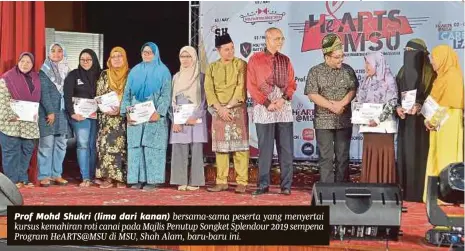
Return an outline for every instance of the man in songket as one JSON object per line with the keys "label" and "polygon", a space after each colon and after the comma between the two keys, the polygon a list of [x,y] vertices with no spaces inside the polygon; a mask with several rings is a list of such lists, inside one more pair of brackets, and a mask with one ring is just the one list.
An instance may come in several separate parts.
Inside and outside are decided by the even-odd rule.
{"label": "man in songket", "polygon": [[253,100],[253,122],[255,123],[260,151],[259,156],[259,182],[257,190],[252,195],[261,195],[269,192],[270,177],[275,139],[279,159],[281,175],[281,193],[285,195],[290,195],[293,175],[293,114],[291,104],[292,97],[296,89],[296,85],[294,75],[294,70],[289,58],[285,55],[280,53],[285,39],[281,31],[277,28],[270,28],[265,31],[266,39],[266,47],[264,51],[255,53],[249,60],[247,71],[247,88]]}
{"label": "man in songket", "polygon": [[234,56],[234,44],[229,34],[226,33],[215,38],[215,46],[221,58],[210,64],[205,74],[205,90],[207,102],[212,115],[212,151],[216,153],[216,163],[217,169],[216,186],[206,189],[211,192],[218,192],[228,190],[229,159],[231,154],[233,155],[237,186],[235,192],[238,193],[245,193],[248,182],[249,149],[247,120],[245,79],[247,66],[246,62]]}

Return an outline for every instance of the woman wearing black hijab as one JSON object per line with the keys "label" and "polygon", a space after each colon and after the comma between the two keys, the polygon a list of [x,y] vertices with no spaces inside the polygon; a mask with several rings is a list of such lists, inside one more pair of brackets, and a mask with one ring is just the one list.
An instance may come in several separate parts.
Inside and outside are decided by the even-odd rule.
{"label": "woman wearing black hijab", "polygon": [[73,98],[93,99],[96,95],[96,84],[101,72],[101,68],[96,53],[90,49],[85,49],[80,53],[79,60],[79,67],[69,73],[65,80],[64,89],[64,97],[66,110],[71,118],[70,121],[75,134],[77,146],[77,157],[82,177],[82,183],[78,186],[83,187],[89,187],[91,183],[90,181],[95,178],[96,158],[96,144],[97,126],[96,119],[85,118],[81,115],[74,112]]}
{"label": "woman wearing black hijab", "polygon": [[[397,76],[397,80],[399,96],[399,103],[397,109],[397,113],[400,118],[398,129],[398,139],[397,164],[399,177],[399,182],[403,190],[403,200],[408,201],[421,202],[423,194],[426,168],[429,146],[429,134],[424,124],[424,117],[420,115],[421,106],[431,91],[432,84],[436,76],[434,72],[428,56],[429,52],[424,41],[420,39],[412,39],[407,43],[404,53],[404,63]],[[402,108],[401,101],[402,92],[416,90],[416,99],[414,107],[410,110],[406,110]]]}

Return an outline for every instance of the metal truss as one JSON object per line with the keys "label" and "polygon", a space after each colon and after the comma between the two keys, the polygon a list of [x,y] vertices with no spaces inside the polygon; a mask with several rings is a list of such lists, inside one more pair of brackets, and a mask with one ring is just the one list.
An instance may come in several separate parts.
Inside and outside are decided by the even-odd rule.
{"label": "metal truss", "polygon": [[189,1],[189,45],[190,45],[195,48],[198,49],[200,36],[200,19],[199,21],[200,15],[200,1]]}

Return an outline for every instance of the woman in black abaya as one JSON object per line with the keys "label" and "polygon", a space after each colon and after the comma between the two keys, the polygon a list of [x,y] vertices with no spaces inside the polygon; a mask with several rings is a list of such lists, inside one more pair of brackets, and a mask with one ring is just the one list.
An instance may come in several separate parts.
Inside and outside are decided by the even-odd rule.
{"label": "woman in black abaya", "polygon": [[[398,130],[397,157],[398,179],[403,191],[403,200],[408,201],[421,202],[423,193],[426,168],[429,146],[429,134],[424,124],[424,117],[420,114],[421,106],[431,91],[432,84],[436,76],[429,59],[426,45],[424,41],[420,39],[412,39],[407,44],[404,53],[404,63],[397,76],[397,80],[399,96],[399,104],[396,110],[399,117],[400,117]],[[402,108],[402,92],[416,90],[416,99],[415,104],[412,109],[406,110]]]}

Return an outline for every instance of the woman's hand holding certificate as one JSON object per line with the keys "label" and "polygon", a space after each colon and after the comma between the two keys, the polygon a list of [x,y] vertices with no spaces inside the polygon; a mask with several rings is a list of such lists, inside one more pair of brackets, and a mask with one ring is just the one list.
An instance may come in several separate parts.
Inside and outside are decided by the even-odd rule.
{"label": "woman's hand holding certificate", "polygon": [[85,118],[96,119],[97,117],[97,112],[98,106],[96,100],[94,99],[77,98],[73,97],[73,99],[75,114],[78,114]]}
{"label": "woman's hand holding certificate", "polygon": [[17,116],[17,120],[31,122],[37,122],[38,120],[38,115],[39,103],[35,102],[24,101],[16,100],[11,100],[10,102],[10,106]]}
{"label": "woman's hand holding certificate", "polygon": [[354,103],[351,121],[353,124],[370,125],[370,121],[373,121],[377,119],[381,115],[383,108],[383,104],[365,103]]}
{"label": "woman's hand holding certificate", "polygon": [[131,125],[135,125],[151,121],[154,122],[158,120],[159,119],[159,115],[160,114],[156,113],[156,110],[152,101],[149,101],[141,103],[129,107],[127,108],[128,114],[127,112],[128,123]]}

